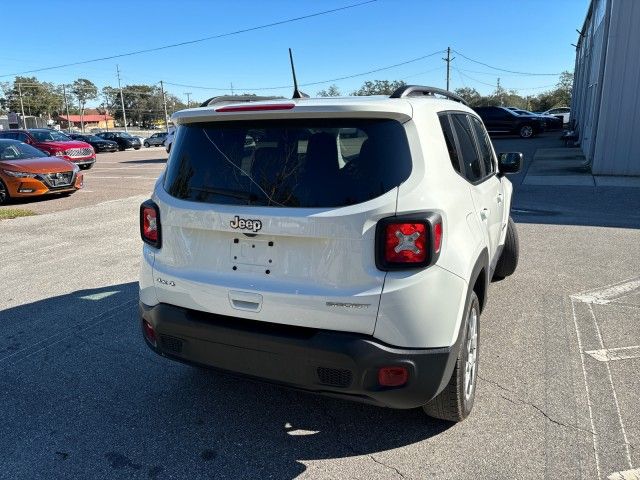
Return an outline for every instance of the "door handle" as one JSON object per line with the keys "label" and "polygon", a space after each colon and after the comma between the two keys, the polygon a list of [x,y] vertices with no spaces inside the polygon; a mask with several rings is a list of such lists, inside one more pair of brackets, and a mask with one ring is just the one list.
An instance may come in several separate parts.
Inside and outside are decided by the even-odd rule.
{"label": "door handle", "polygon": [[500,204],[503,202],[503,194],[498,194],[497,197],[497,203]]}
{"label": "door handle", "polygon": [[486,220],[488,219],[490,214],[490,210],[487,208],[483,208],[480,212],[480,216],[482,220]]}

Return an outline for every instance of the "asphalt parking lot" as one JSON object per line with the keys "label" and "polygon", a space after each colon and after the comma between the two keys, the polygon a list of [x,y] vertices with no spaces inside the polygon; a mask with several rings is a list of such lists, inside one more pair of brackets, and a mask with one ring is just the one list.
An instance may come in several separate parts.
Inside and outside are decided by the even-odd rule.
{"label": "asphalt parking lot", "polygon": [[[521,184],[535,149],[558,144],[554,134],[531,140],[494,139],[497,151],[524,150],[526,163],[524,172],[514,178],[521,259],[517,274],[490,287],[488,304],[482,315],[479,381],[475,407],[469,419],[454,425],[428,418],[420,411],[395,411],[313,396],[220,373],[204,371],[165,360],[148,351],[140,335],[137,314],[137,274],[141,248],[137,220],[139,203],[147,197],[167,158],[162,148],[99,155],[97,165],[86,174],[85,190],[69,197],[20,204],[40,215],[0,221],[0,277],[3,281],[0,315],[0,479],[103,478],[381,478],[585,478],[632,478],[628,472],[640,468],[640,417],[637,413],[640,385],[640,223],[632,206],[640,195],[638,189],[533,188]],[[555,198],[558,210],[548,214],[549,199]],[[627,227],[611,226],[611,214]],[[598,211],[611,213],[604,222]]]}
{"label": "asphalt parking lot", "polygon": [[51,195],[51,196],[17,200],[2,208],[21,208],[30,210],[39,214],[67,210],[79,207],[84,207],[106,201],[129,197],[139,194],[145,194],[149,195],[157,178],[164,168],[168,155],[163,147],[144,147],[137,151],[133,150],[110,153],[99,153],[96,157],[96,162],[90,170],[84,170],[84,188],[69,196]]}

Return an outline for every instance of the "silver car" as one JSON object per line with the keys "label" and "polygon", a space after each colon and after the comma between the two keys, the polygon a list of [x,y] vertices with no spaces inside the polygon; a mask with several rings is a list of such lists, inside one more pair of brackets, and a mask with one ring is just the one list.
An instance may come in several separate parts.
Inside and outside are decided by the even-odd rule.
{"label": "silver car", "polygon": [[163,146],[167,136],[167,132],[158,132],[143,140],[143,144],[145,147],[156,146]]}

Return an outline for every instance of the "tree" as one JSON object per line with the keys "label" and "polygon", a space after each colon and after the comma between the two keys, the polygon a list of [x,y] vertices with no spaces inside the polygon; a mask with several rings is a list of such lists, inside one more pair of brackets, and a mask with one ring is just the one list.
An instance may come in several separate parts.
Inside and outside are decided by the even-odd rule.
{"label": "tree", "polygon": [[335,84],[331,84],[327,89],[323,90],[317,92],[317,96],[320,97],[337,97],[341,95],[341,93],[337,86]]}
{"label": "tree", "polygon": [[477,90],[473,88],[469,87],[465,87],[463,88],[459,88],[454,91],[454,93],[461,97],[472,107],[479,106],[483,104],[483,98]]}
{"label": "tree", "polygon": [[71,93],[79,101],[82,129],[84,132],[84,124],[83,119],[85,107],[87,101],[96,99],[98,96],[98,88],[90,80],[81,78],[76,80],[75,80],[71,86]]}
{"label": "tree", "polygon": [[[58,112],[62,111],[63,101],[61,87],[57,86],[52,83],[38,81],[36,77],[27,77],[17,76],[13,82],[4,82],[0,84],[0,88],[5,96],[2,102],[3,108],[9,111],[21,112],[24,105],[25,114],[30,115],[47,115],[50,119],[54,112]],[[20,96],[22,96],[22,107],[20,101]]]}
{"label": "tree", "polygon": [[384,80],[376,80],[372,81],[367,81],[357,90],[351,93],[356,96],[376,95],[390,95],[397,89],[406,85],[405,81],[399,80],[392,81]]}

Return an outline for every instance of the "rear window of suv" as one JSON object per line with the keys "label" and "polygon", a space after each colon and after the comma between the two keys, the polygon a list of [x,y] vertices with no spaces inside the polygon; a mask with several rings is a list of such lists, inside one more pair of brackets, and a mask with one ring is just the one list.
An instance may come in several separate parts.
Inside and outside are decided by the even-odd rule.
{"label": "rear window of suv", "polygon": [[279,120],[194,123],[181,126],[178,130],[165,175],[164,188],[172,196],[181,199],[207,203],[285,207],[316,208],[340,207],[364,202],[380,196],[398,186],[410,176],[412,164],[408,142],[403,126],[395,120],[379,119],[302,119],[298,120]]}

